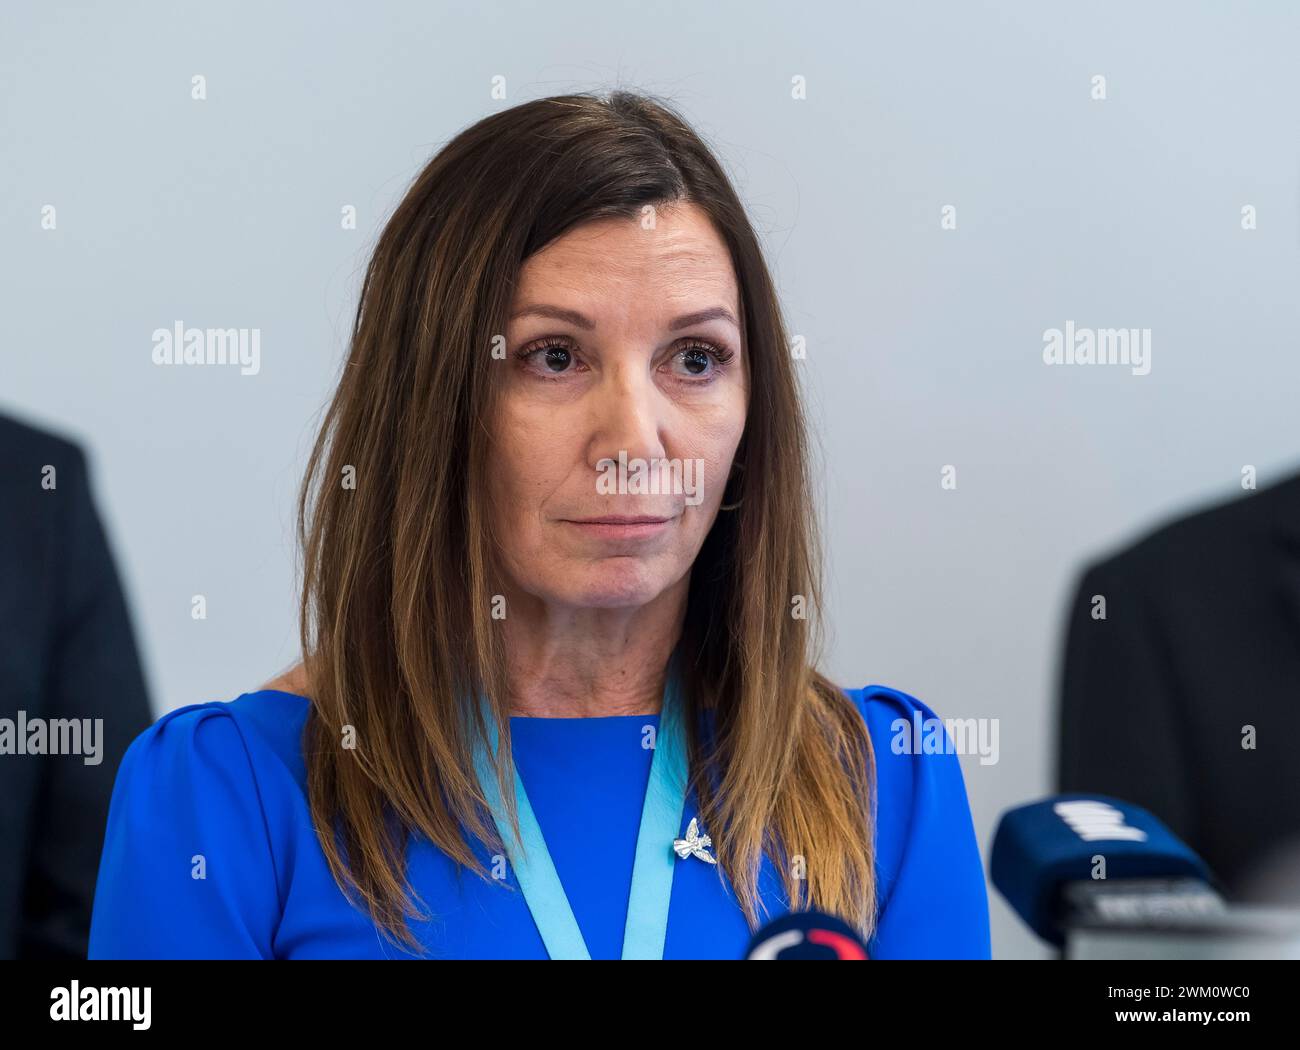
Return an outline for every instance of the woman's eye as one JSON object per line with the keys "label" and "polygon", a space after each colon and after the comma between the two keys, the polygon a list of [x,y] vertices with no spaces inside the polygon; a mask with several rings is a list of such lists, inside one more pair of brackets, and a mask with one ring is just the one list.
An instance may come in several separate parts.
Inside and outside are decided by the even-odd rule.
{"label": "woman's eye", "polygon": [[537,347],[524,349],[518,355],[522,363],[530,370],[544,378],[558,376],[578,369],[570,367],[576,364],[575,356],[568,346],[561,344],[547,344]]}
{"label": "woman's eye", "polygon": [[730,358],[731,354],[723,349],[701,344],[686,347],[674,354],[673,363],[679,367],[674,370],[681,376],[704,381],[710,380],[721,370],[721,366]]}
{"label": "woman's eye", "polygon": [[686,370],[693,375],[700,375],[705,373],[712,364],[712,356],[706,351],[699,348],[690,348],[682,352],[681,359]]}
{"label": "woman's eye", "polygon": [[[668,363],[668,370],[683,380],[702,383],[711,382],[724,368],[725,364],[732,356],[728,350],[703,343],[686,346],[676,351]],[[548,343],[538,346],[526,347],[516,354],[524,367],[540,378],[558,379],[564,375],[588,370],[571,347],[564,343]]]}
{"label": "woman's eye", "polygon": [[550,347],[542,349],[537,356],[546,369],[552,372],[562,372],[567,369],[572,360],[569,350],[563,347]]}

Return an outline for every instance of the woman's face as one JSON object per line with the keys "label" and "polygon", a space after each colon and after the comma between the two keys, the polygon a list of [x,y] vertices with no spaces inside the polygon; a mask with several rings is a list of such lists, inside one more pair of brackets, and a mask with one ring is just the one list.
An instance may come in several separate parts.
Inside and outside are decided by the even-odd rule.
{"label": "woman's face", "polygon": [[648,603],[685,578],[715,518],[744,426],[748,391],[746,354],[740,338],[738,287],[727,249],[701,209],[681,204],[659,209],[645,219],[604,219],[570,231],[525,262],[508,321],[505,359],[491,362],[504,370],[490,469],[494,523],[508,572],[514,585],[547,604],[574,607],[632,608]]}

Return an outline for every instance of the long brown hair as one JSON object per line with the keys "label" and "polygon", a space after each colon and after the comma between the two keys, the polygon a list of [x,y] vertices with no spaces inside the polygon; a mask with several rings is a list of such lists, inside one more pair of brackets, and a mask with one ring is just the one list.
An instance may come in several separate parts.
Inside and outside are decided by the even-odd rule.
{"label": "long brown hair", "polygon": [[[580,93],[528,102],[487,117],[455,136],[419,174],[381,233],[365,276],[343,373],[312,450],[298,505],[298,531],[304,554],[300,635],[311,704],[304,737],[312,818],[336,881],[391,938],[420,952],[406,918],[424,918],[406,874],[405,850],[411,834],[421,834],[456,862],[487,878],[464,836],[502,850],[471,764],[473,748],[486,730],[472,697],[487,697],[500,735],[497,769],[503,799],[513,799],[504,649],[491,615],[491,597],[502,590],[485,489],[495,358],[523,261],[572,228],[598,218],[639,216],[644,208],[688,201],[707,212],[728,247],[738,282],[751,392],[733,487],[693,566],[680,653],[690,736],[690,769],[701,817],[752,928],[763,920],[757,886],[761,856],[772,858],[793,907],[815,907],[842,916],[869,938],[875,924],[874,757],[864,722],[850,699],[815,670],[820,563],[798,386],[775,291],[756,235],[723,169],[702,140],[668,103],[620,90],[607,97]],[[713,711],[716,729],[710,741],[697,731],[701,711]]]}

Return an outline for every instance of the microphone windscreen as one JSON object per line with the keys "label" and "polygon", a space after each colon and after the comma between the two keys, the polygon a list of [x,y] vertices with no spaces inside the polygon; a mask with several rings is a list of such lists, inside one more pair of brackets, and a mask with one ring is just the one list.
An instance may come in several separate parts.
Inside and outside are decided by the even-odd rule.
{"label": "microphone windscreen", "polygon": [[816,911],[809,910],[790,913],[771,922],[759,929],[751,939],[745,959],[757,959],[867,960],[866,944],[849,924],[838,918]]}
{"label": "microphone windscreen", "polygon": [[1099,879],[1153,879],[1196,878],[1212,885],[1214,880],[1204,862],[1149,811],[1107,796],[1069,793],[1009,810],[1000,820],[993,842],[990,871],[993,884],[1025,922],[1043,939],[1060,946],[1064,938],[1058,922],[1058,906],[1064,884]]}

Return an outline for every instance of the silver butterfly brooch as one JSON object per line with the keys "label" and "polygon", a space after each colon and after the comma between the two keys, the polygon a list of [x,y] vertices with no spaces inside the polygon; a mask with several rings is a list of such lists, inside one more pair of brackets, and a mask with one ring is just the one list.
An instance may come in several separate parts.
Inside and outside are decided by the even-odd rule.
{"label": "silver butterfly brooch", "polygon": [[712,844],[712,839],[708,834],[700,834],[697,818],[692,818],[688,826],[686,837],[673,840],[673,848],[680,860],[692,855],[711,864],[717,864],[716,860],[707,850]]}

